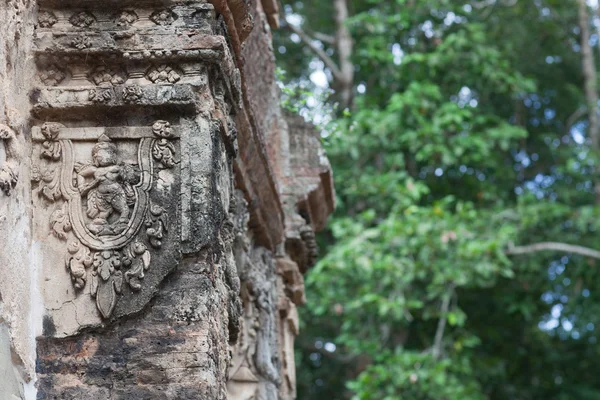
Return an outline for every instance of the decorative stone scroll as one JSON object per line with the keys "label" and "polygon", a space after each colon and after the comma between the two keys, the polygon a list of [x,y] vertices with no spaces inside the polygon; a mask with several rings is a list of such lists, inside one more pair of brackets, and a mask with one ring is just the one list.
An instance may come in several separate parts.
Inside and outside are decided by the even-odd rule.
{"label": "decorative stone scroll", "polygon": [[[96,307],[104,319],[110,318],[126,285],[131,293],[139,292],[144,284],[145,274],[152,269],[155,256],[173,229],[165,205],[153,199],[153,193],[158,191],[156,180],[162,170],[174,167],[177,157],[177,130],[167,121],[160,120],[148,127],[101,127],[69,128],[61,124],[49,122],[33,129],[33,137],[40,164],[33,179],[38,183],[33,192],[53,208],[48,221],[49,232],[64,244],[64,264],[70,275],[73,287],[81,294],[89,284],[89,294],[95,299]],[[164,194],[155,198],[165,200]]]}

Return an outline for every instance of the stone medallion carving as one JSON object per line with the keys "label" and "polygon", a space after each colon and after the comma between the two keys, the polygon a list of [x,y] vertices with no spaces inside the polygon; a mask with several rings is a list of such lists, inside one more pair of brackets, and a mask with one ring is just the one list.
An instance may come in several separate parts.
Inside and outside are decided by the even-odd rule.
{"label": "stone medallion carving", "polygon": [[150,127],[86,128],[69,128],[57,123],[45,123],[34,137],[41,164],[34,179],[39,183],[33,191],[51,207],[48,223],[49,232],[63,244],[64,263],[76,292],[89,293],[95,301],[98,310],[104,319],[110,318],[126,286],[132,295],[143,289],[145,276],[152,267],[156,256],[161,250],[171,231],[170,220],[165,201],[172,193],[155,193],[157,179],[167,179],[160,171],[174,166],[177,157],[176,136],[169,122],[157,121]]}
{"label": "stone medallion carving", "polygon": [[71,47],[76,48],[74,49],[82,50],[91,47],[91,39],[85,36],[77,36],[71,40]]}

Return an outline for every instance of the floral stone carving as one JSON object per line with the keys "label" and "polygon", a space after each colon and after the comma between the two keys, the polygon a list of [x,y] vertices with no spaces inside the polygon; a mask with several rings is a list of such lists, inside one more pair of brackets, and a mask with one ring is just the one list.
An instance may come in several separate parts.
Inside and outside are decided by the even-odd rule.
{"label": "floral stone carving", "polygon": [[104,103],[108,102],[113,98],[113,94],[112,90],[108,89],[91,89],[88,95],[88,99],[96,103]]}
{"label": "floral stone carving", "polygon": [[73,38],[71,42],[71,46],[76,49],[81,50],[91,47],[91,39],[85,36],[78,36],[74,38]]}
{"label": "floral stone carving", "polygon": [[75,14],[70,17],[69,22],[74,26],[83,28],[84,27],[90,27],[95,21],[96,20],[94,16],[90,13],[86,11],[82,11],[80,12]]}
{"label": "floral stone carving", "polygon": [[153,22],[158,25],[164,26],[172,24],[177,18],[177,15],[172,12],[172,11],[167,9],[163,9],[152,13],[149,19]]}
{"label": "floral stone carving", "polygon": [[125,71],[121,68],[117,66],[100,65],[92,70],[88,77],[91,82],[98,86],[117,85],[123,84],[127,79],[127,75]]}
{"label": "floral stone carving", "polygon": [[43,11],[39,13],[38,20],[39,27],[44,28],[50,28],[58,22],[58,20],[55,14],[51,12],[47,11]]}
{"label": "floral stone carving", "polygon": [[123,101],[127,103],[131,103],[135,104],[141,102],[143,98],[143,93],[141,88],[137,86],[128,86],[124,88],[123,87],[122,95]]}
{"label": "floral stone carving", "polygon": [[[150,250],[160,251],[170,231],[168,212],[160,203],[165,199],[154,199],[155,174],[165,162],[164,158],[157,161],[153,151],[164,140],[175,141],[175,137],[168,122],[158,120],[152,127],[131,128],[129,136],[122,132],[130,128],[113,128],[114,134],[104,133],[110,128],[91,128],[80,130],[53,123],[46,123],[39,130],[40,134],[34,140],[41,143],[38,148],[41,165],[36,174],[39,183],[35,191],[41,197],[56,205],[48,221],[49,230],[56,239],[65,244],[65,265],[74,287],[80,294],[89,293],[94,299],[100,315],[105,319],[110,318],[126,286],[131,294],[140,292],[143,288],[145,274],[151,269],[154,256]],[[170,141],[167,146],[172,160],[176,157],[176,147]],[[87,293],[83,290],[88,282],[91,286]],[[162,136],[155,132],[160,128]]]}
{"label": "floral stone carving", "polygon": [[179,81],[181,78],[182,73],[176,69],[176,68],[166,64],[161,64],[163,65],[154,66],[149,69],[146,73],[146,78],[153,83],[168,83],[173,84]]}
{"label": "floral stone carving", "polygon": [[61,68],[56,65],[51,65],[40,73],[40,78],[43,83],[48,86],[55,86],[59,84],[66,78],[66,74]]}
{"label": "floral stone carving", "polygon": [[162,164],[165,168],[172,168],[175,164],[174,154],[175,150],[174,146],[170,139],[172,139],[173,135],[171,130],[170,123],[166,121],[158,120],[160,121],[155,122],[152,128],[153,132],[159,139],[154,142],[152,152],[154,159]]}
{"label": "floral stone carving", "polygon": [[131,25],[136,22],[139,18],[137,14],[134,11],[130,10],[126,10],[121,12],[115,17],[115,22],[117,26],[123,27],[127,27]]}

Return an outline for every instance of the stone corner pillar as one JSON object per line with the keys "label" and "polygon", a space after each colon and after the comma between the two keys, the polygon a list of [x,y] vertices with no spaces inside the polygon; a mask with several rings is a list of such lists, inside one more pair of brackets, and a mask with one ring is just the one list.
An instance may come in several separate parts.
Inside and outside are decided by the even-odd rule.
{"label": "stone corner pillar", "polygon": [[130,0],[10,0],[0,5],[0,24],[8,44],[0,49],[0,266],[0,399],[179,399],[294,399],[295,391],[293,341],[298,332],[297,307],[305,303],[303,274],[316,260],[315,234],[334,207],[329,167],[322,158],[315,165],[315,130],[291,121],[280,109],[269,26],[277,27],[278,2],[149,0],[141,2]]}

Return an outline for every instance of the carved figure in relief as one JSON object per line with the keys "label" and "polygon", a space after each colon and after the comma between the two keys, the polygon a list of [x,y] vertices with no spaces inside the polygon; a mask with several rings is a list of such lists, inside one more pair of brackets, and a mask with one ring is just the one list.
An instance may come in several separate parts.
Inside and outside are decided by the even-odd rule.
{"label": "carved figure in relief", "polygon": [[50,232],[58,239],[66,243],[64,263],[69,273],[73,286],[81,293],[89,279],[90,285],[89,293],[95,300],[97,308],[103,318],[110,318],[125,284],[134,292],[142,291],[145,273],[150,269],[152,256],[149,248],[160,249],[170,229],[168,213],[162,206],[152,203],[149,195],[153,188],[153,172],[155,160],[165,166],[175,159],[175,147],[170,141],[177,139],[169,123],[161,120],[155,122],[150,130],[133,130],[126,140],[131,141],[137,139],[137,162],[129,164],[121,158],[116,143],[102,132],[91,150],[91,162],[78,162],[76,148],[91,137],[83,131],[80,140],[77,130],[57,123],[45,123],[39,130],[40,135],[33,139],[40,144],[39,154],[44,163],[33,171],[33,180],[40,183],[34,191],[47,200],[57,204],[49,219]]}
{"label": "carved figure in relief", "polygon": [[[129,202],[133,201],[134,194],[130,184],[135,183],[135,173],[127,171],[127,167],[118,164],[116,145],[112,143],[108,137],[102,136],[92,150],[93,165],[76,165],[78,189],[82,196],[87,195],[87,217],[94,219],[87,225],[90,232],[100,236],[119,234],[127,228],[129,213]],[[116,216],[116,222],[109,223],[109,217]],[[86,178],[92,178],[91,182],[86,182]]]}

